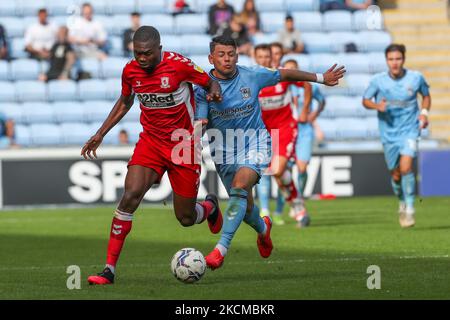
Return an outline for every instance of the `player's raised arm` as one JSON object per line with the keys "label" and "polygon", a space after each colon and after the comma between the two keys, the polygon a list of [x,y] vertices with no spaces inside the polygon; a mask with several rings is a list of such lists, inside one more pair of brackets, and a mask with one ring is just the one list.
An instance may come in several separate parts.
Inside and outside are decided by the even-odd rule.
{"label": "player's raised arm", "polygon": [[322,83],[328,86],[334,86],[338,84],[340,79],[343,77],[346,71],[344,65],[337,68],[337,65],[335,64],[323,74],[317,74],[298,70],[284,69],[280,69],[281,81],[302,81],[315,82]]}
{"label": "player's raised arm", "polygon": [[222,101],[222,93],[220,85],[218,81],[211,79],[210,80],[207,86],[203,88],[207,91],[206,98],[206,100],[209,102],[214,101],[218,102]]}
{"label": "player's raised arm", "polygon": [[96,151],[102,141],[104,136],[118,123],[129,110],[133,104],[134,100],[134,95],[125,96],[121,95],[115,104],[113,108],[104,122],[97,132],[90,138],[82,148],[81,155],[86,159],[92,159],[97,158]]}

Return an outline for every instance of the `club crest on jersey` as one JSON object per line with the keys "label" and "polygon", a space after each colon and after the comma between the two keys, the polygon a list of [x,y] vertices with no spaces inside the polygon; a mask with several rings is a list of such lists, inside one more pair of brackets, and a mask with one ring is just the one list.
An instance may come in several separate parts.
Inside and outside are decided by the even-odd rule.
{"label": "club crest on jersey", "polygon": [[243,99],[249,99],[251,97],[251,93],[250,88],[246,87],[240,89]]}
{"label": "club crest on jersey", "polygon": [[170,88],[169,79],[169,77],[161,77],[161,88],[165,89]]}

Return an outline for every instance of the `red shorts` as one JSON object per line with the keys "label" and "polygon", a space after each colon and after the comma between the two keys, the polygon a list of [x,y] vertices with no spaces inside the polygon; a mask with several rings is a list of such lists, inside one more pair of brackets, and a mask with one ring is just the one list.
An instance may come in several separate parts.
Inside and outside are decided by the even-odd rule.
{"label": "red shorts", "polygon": [[139,135],[140,136],[128,165],[129,166],[138,165],[150,168],[157,172],[159,176],[157,183],[161,181],[163,175],[167,171],[170,182],[174,193],[181,196],[189,198],[196,198],[198,191],[200,179],[201,168],[200,164],[185,164],[187,163],[177,164],[171,161],[172,152],[172,148],[162,147],[160,141],[154,142],[149,135],[144,132]]}
{"label": "red shorts", "polygon": [[284,157],[288,159],[294,156],[295,148],[294,149],[297,136],[297,127],[295,121],[283,127],[279,128],[278,135],[274,134],[272,136],[272,157],[277,156]]}

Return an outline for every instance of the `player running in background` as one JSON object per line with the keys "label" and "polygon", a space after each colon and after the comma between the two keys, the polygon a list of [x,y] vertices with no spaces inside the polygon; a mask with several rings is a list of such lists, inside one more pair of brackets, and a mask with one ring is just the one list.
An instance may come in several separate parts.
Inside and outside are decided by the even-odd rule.
{"label": "player running in background", "polygon": [[[307,172],[307,168],[312,155],[312,151],[314,140],[314,132],[313,123],[324,109],[325,105],[325,99],[319,88],[319,84],[313,83],[312,86],[312,99],[318,101],[318,107],[313,110],[312,107],[312,102],[305,122],[298,120],[298,131],[297,140],[295,146],[295,159],[298,170],[298,190],[303,202],[304,200],[304,192],[308,177]],[[304,88],[295,85],[291,85],[291,89],[293,98],[293,103],[297,110],[296,114],[301,115],[305,107],[305,92]],[[285,201],[284,198],[280,192],[278,192],[276,210],[273,216],[282,215]],[[298,221],[298,227],[304,227],[309,225],[310,221],[310,217],[306,212],[306,208],[303,203],[305,212],[304,214],[304,218]],[[286,61],[285,60],[283,67],[287,69],[298,69],[298,64],[296,60],[291,59]],[[295,212],[293,212],[292,217],[295,217]]]}
{"label": "player running in background", "polygon": [[221,237],[218,243],[212,252],[205,257],[208,268],[215,269],[222,265],[234,235],[243,220],[258,232],[257,243],[260,254],[263,258],[269,257],[273,248],[270,236],[271,224],[270,216],[260,217],[259,210],[253,201],[252,188],[258,181],[270,162],[271,144],[271,138],[264,125],[258,100],[258,93],[263,87],[274,85],[281,81],[320,81],[330,85],[336,85],[345,72],[343,67],[337,68],[333,66],[324,74],[316,74],[294,70],[281,70],[258,67],[252,68],[237,66],[238,57],[236,44],[233,39],[222,37],[215,37],[210,44],[210,50],[209,61],[214,65],[214,69],[210,71],[211,78],[219,81],[222,88],[223,97],[221,102],[208,102],[205,90],[196,87],[197,114],[196,118],[203,121],[207,125],[210,151],[218,173],[230,197],[225,213]]}
{"label": "player running in background", "polygon": [[[190,60],[177,53],[162,51],[159,31],[149,26],[142,26],[135,33],[133,39],[135,58],[124,67],[122,77],[122,91],[119,99],[97,133],[88,140],[81,152],[85,159],[97,158],[96,151],[104,137],[123,117],[130,110],[136,94],[140,102],[142,131],[128,165],[128,170],[125,181],[125,190],[114,214],[107,251],[106,265],[102,273],[88,278],[89,284],[113,284],[115,269],[124,241],[132,226],[133,215],[147,191],[155,184],[159,183],[166,170],[174,192],[173,201],[176,217],[183,226],[188,226],[208,220],[209,227],[212,233],[218,233],[222,225],[222,218],[216,196],[211,194],[202,202],[197,202],[197,196],[201,166],[198,160],[198,155],[194,154],[194,141],[189,137],[194,128],[193,121],[195,110],[195,104],[192,83],[202,86],[207,92],[205,99],[209,101],[221,101],[221,88],[217,81],[213,80]],[[174,132],[180,133],[179,129],[187,133],[181,143],[185,142],[191,153],[177,156],[174,147],[180,144],[179,137],[174,137]]]}
{"label": "player running in background", "polygon": [[[389,70],[378,74],[373,77],[363,97],[363,104],[366,108],[378,110],[378,114],[380,134],[387,166],[391,173],[391,181],[394,192],[400,200],[399,211],[399,221],[402,228],[413,227],[415,223],[414,213],[415,187],[416,182],[413,170],[413,161],[417,153],[417,142],[420,135],[420,130],[428,126],[428,115],[431,105],[431,97],[429,91],[429,86],[421,73],[404,68],[406,50],[404,45],[392,44],[386,48],[385,53],[387,63]],[[422,106],[420,110],[417,99],[418,94],[423,96]],[[375,102],[371,100],[375,97]]]}
{"label": "player running in background", "polygon": [[[272,146],[273,151],[270,172],[274,177],[282,194],[289,203],[296,214],[296,219],[300,220],[307,219],[303,205],[299,196],[292,177],[292,173],[288,165],[289,159],[294,156],[295,149],[294,149],[297,137],[297,121],[294,117],[291,107],[292,97],[290,86],[295,83],[286,81],[277,83],[275,86],[269,86],[262,89],[259,94],[259,102],[261,106],[263,121],[269,133],[278,132],[278,139],[273,139]],[[257,187],[258,195],[261,205],[261,216],[269,215],[270,183],[270,175],[264,175]],[[275,66],[277,62],[272,63],[271,46],[262,44],[255,47],[255,59],[258,65],[265,67]],[[298,82],[294,84],[305,89],[305,104],[299,117],[299,121],[306,122],[309,106],[311,99],[311,84],[304,82]],[[275,224],[285,224],[281,215],[273,215],[273,220]]]}

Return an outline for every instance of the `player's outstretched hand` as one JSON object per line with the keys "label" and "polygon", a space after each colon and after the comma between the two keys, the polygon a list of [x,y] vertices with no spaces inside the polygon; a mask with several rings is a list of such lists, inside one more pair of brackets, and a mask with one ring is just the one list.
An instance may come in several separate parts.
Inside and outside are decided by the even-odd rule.
{"label": "player's outstretched hand", "polygon": [[338,64],[335,64],[323,74],[324,80],[324,84],[328,86],[334,86],[338,84],[340,79],[343,77],[346,71],[344,66],[342,66],[336,69],[337,65]]}
{"label": "player's outstretched hand", "polygon": [[206,99],[208,102],[212,102],[213,101],[218,102],[222,101],[222,94],[220,84],[216,81],[211,81],[211,83],[207,94],[206,95]]}
{"label": "player's outstretched hand", "polygon": [[91,159],[97,158],[96,151],[103,139],[102,135],[97,133],[89,139],[83,147],[81,153],[82,156],[86,159],[90,158]]}

